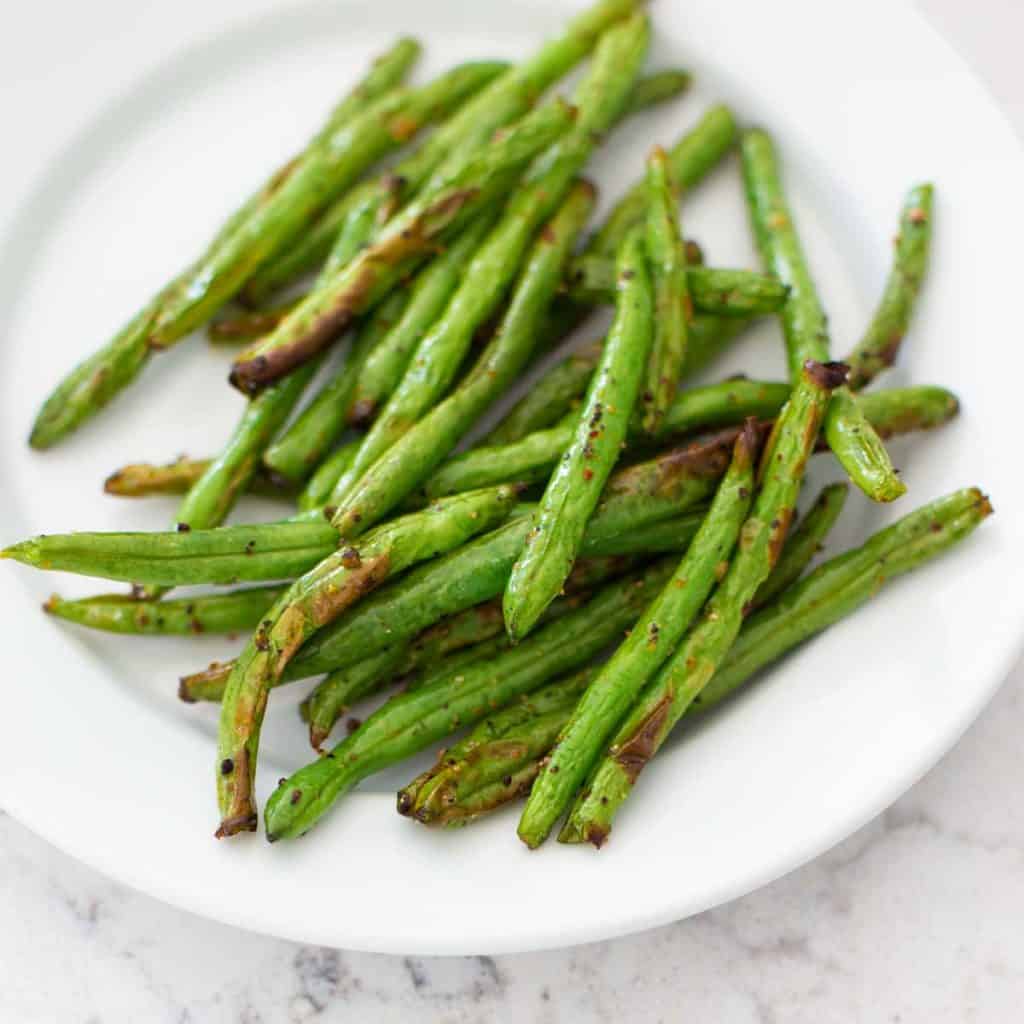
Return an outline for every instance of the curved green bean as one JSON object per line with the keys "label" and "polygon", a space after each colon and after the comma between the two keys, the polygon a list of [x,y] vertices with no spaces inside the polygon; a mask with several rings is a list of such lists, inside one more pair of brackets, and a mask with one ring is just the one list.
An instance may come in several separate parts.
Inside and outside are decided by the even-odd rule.
{"label": "curved green bean", "polygon": [[620,285],[616,319],[606,340],[599,365],[577,418],[573,439],[549,481],[531,531],[507,584],[503,604],[507,631],[514,642],[525,637],[548,604],[557,595],[575,559],[588,521],[597,505],[605,483],[617,461],[639,390],[653,329],[653,296],[642,235],[634,232],[623,245],[618,260]]}
{"label": "curved green bean", "polygon": [[919,292],[927,271],[933,216],[933,185],[924,183],[911,189],[905,199],[900,222],[900,229],[895,241],[893,263],[880,303],[864,336],[846,360],[850,367],[848,382],[851,390],[858,391],[869,383],[881,372],[894,363],[913,314]]}

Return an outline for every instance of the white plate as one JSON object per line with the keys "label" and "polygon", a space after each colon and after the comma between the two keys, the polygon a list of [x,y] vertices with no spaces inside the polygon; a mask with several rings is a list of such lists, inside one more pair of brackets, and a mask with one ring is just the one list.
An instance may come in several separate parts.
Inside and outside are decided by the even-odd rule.
{"label": "white plate", "polygon": [[[911,495],[894,510],[851,500],[840,540],[848,544],[919,503],[967,483],[989,489],[999,514],[955,554],[890,588],[869,608],[801,651],[725,711],[680,738],[652,765],[602,853],[553,845],[530,855],[514,837],[514,813],[453,834],[427,832],[393,813],[393,789],[409,772],[390,773],[344,801],[307,841],[269,846],[258,837],[217,843],[212,788],[214,710],[181,706],[174,696],[176,674],[232,649],[222,638],[191,642],[92,636],[47,620],[36,605],[54,587],[81,594],[98,587],[4,565],[0,580],[5,637],[4,712],[0,717],[0,804],[57,846],[125,883],[203,915],[299,940],[386,952],[477,953],[535,949],[604,938],[683,917],[750,890],[824,850],[886,806],[950,747],[1000,683],[1018,649],[1023,607],[1024,497],[1020,470],[1016,333],[1024,160],[1009,128],[963,64],[916,13],[899,3],[657,3],[655,65],[683,63],[699,75],[691,97],[622,131],[595,167],[607,198],[637,174],[649,143],[675,139],[711,100],[728,100],[746,118],[770,125],[781,143],[799,219],[833,320],[836,353],[852,345],[881,288],[902,192],[917,179],[938,181],[936,254],[928,292],[897,379],[951,384],[965,399],[962,418],[939,434],[896,445]],[[2,45],[0,107],[8,143],[0,173],[6,220],[0,276],[4,371],[0,381],[0,454],[5,491],[3,542],[48,529],[163,527],[172,503],[120,503],[98,495],[98,482],[118,462],[213,451],[241,404],[222,383],[227,357],[196,340],[157,361],[116,408],[57,451],[35,456],[22,443],[34,409],[61,371],[97,343],[196,249],[226,208],[309,133],[343,81],[398,32],[413,32],[429,42],[425,72],[467,56],[524,54],[580,3],[529,0],[492,4],[439,0],[384,0],[278,5],[190,0],[141,7],[123,0],[71,7],[53,1],[24,6]],[[728,166],[689,203],[686,224],[718,264],[753,264],[735,166]],[[308,758],[290,694],[272,702],[259,779],[260,794]],[[781,374],[780,342],[770,326],[725,368]],[[817,477],[836,475],[828,460],[817,461]]]}

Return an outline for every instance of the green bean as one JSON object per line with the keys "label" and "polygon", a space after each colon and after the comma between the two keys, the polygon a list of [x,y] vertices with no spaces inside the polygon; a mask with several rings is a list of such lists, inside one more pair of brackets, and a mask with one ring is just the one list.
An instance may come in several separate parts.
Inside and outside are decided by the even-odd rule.
{"label": "green bean", "polygon": [[[185,495],[210,467],[213,459],[193,459],[183,456],[170,463],[165,464],[133,463],[120,467],[104,480],[104,492],[117,497],[134,498],[165,495]],[[283,498],[294,498],[294,491],[281,481],[273,480],[258,468],[246,487],[248,492],[262,497]]]}
{"label": "green bean", "polygon": [[[244,289],[246,300],[258,304],[264,302],[268,296],[323,264],[344,227],[352,235],[340,250],[351,251],[352,244],[360,242],[360,231],[367,231],[366,220],[379,219],[391,200],[381,194],[397,185],[399,197],[415,190],[416,182],[454,148],[471,148],[482,140],[479,101],[473,101],[469,117],[454,116],[453,123],[442,126],[434,138],[424,145],[423,150],[399,166],[378,184],[377,205],[372,200],[357,214],[350,193],[333,204],[320,219],[294,246],[257,272]],[[484,121],[493,129],[500,126],[501,119],[509,120],[525,111],[528,103],[521,99],[527,88],[535,94],[543,91],[562,66],[553,66],[540,81],[533,71],[524,76],[519,68],[511,69],[483,91],[484,103],[494,111]],[[664,70],[639,79],[630,97],[628,113],[635,114],[675,99],[689,88],[693,77],[685,70]],[[514,94],[516,106],[511,114],[510,99]]]}
{"label": "green bean", "polygon": [[231,633],[255,628],[261,618],[283,592],[283,587],[259,587],[219,594],[155,601],[140,600],[130,595],[102,595],[76,600],[66,600],[54,594],[43,606],[45,611],[59,618],[96,630],[133,635],[183,635],[209,633]]}
{"label": "green bean", "polygon": [[163,304],[150,330],[149,344],[156,349],[165,348],[208,320],[226,301],[235,296],[259,265],[272,258],[312,223],[333,199],[353,184],[372,164],[410,139],[425,125],[444,117],[506,68],[498,61],[462,64],[421,87],[395,90],[369,106],[364,112],[344,124],[309,152],[268,203],[252,214],[210,260],[202,261],[176,299]]}
{"label": "green bean", "polygon": [[[805,639],[826,628],[870,599],[890,579],[914,568],[948,548],[970,533],[992,510],[978,490],[970,488],[927,505],[870,538],[863,546],[829,561],[749,620],[724,659],[698,649],[698,642],[709,626],[698,626],[660,677],[653,683],[619,731],[607,753],[581,794],[559,839],[566,842],[590,842],[600,846],[608,838],[614,814],[683,711],[705,709],[721,702],[759,669]],[[683,657],[697,657],[696,668],[689,678],[679,672]],[[718,607],[713,598],[705,623]]]}
{"label": "green bean", "polygon": [[[647,18],[637,15],[609,31],[598,44],[593,61],[574,98],[579,111],[574,126],[542,158],[510,200],[504,214],[472,259],[444,312],[419,343],[403,377],[365,437],[360,453],[333,493],[332,504],[341,505],[373,464],[392,446],[446,393],[465,356],[475,332],[497,309],[518,272],[531,238],[560,204],[593,151],[597,140],[622,116],[628,95],[647,50],[650,32]],[[343,531],[349,527],[336,523]]]}
{"label": "green bean", "polygon": [[340,447],[325,459],[309,479],[299,496],[298,503],[300,511],[309,511],[325,508],[338,478],[351,462],[354,457],[360,442],[357,438]]}
{"label": "green bean", "polygon": [[231,315],[212,321],[207,328],[208,339],[214,344],[236,344],[255,340],[275,329],[281,321],[298,303],[298,299],[292,299],[271,308],[236,312]]}
{"label": "green bean", "polygon": [[895,241],[893,265],[879,305],[865,334],[846,361],[851,366],[848,381],[851,390],[858,391],[872,381],[876,375],[894,363],[913,314],[917,298],[927,270],[933,217],[933,185],[925,184],[911,188],[904,202],[899,231]]}
{"label": "green bean", "polygon": [[797,581],[815,556],[821,549],[824,539],[831,530],[841,513],[848,495],[848,485],[840,483],[823,488],[807,515],[793,528],[771,573],[758,590],[753,602],[754,607],[761,607],[770,602]]}
{"label": "green bean", "polygon": [[928,430],[942,425],[959,414],[959,401],[955,394],[944,388],[935,386],[914,387],[886,389],[858,395],[861,408],[880,437],[886,438],[920,430]]}
{"label": "green bean", "polygon": [[558,423],[571,409],[575,401],[582,396],[600,359],[601,347],[599,343],[592,343],[568,356],[539,379],[493,430],[482,439],[479,446],[503,446],[522,440],[533,433]]}
{"label": "green bean", "polygon": [[79,364],[62,380],[44,403],[34,423],[29,441],[34,448],[45,449],[54,445],[97,413],[134,380],[152,353],[149,341],[151,328],[163,305],[171,301],[193,278],[196,268],[210,261],[221,247],[228,245],[243,224],[271,200],[308,155],[331,135],[400,83],[419,53],[419,45],[412,39],[400,39],[390,50],[377,60],[361,81],[335,106],[324,125],[304,151],[281,167],[230,216],[195,264],[187,268],[167,285],[128,322],[108,344]]}
{"label": "green bean", "polygon": [[21,542],[0,552],[0,557],[10,558],[39,569],[68,572],[145,585],[169,587],[198,584],[232,584],[240,582],[265,582],[294,578],[312,568],[337,548],[338,535],[318,510],[294,521],[222,527],[214,529],[178,532],[73,533],[62,535],[44,535]]}
{"label": "green bean", "polygon": [[532,849],[540,845],[565,810],[607,741],[653,675],[666,662],[714,589],[716,582],[724,576],[751,504],[760,438],[752,422],[747,424],[736,442],[730,467],[700,528],[669,581],[580,699],[548,760],[537,777],[518,827],[518,836]]}
{"label": "green bean", "polygon": [[443,465],[426,483],[425,491],[430,496],[457,493],[478,488],[476,481],[497,477],[503,482],[512,479],[525,485],[546,482],[555,464],[571,443],[578,415],[574,410],[551,428],[536,430],[515,443],[490,447],[478,447],[456,456]]}
{"label": "green bean", "polygon": [[[827,318],[819,298],[782,187],[779,165],[773,142],[766,132],[754,129],[745,133],[741,143],[742,163],[749,210],[755,236],[765,266],[791,289],[781,316],[792,383],[797,381],[807,360],[826,362],[829,358],[829,338]],[[840,389],[835,395],[823,427],[835,456],[856,485],[874,501],[889,502],[906,492],[885,449],[850,390]]]}
{"label": "green bean", "polygon": [[226,445],[184,497],[176,513],[176,522],[192,529],[205,529],[220,526],[255,474],[264,451],[292,411],[320,365],[314,361],[250,400]]}
{"label": "green bean", "polygon": [[353,425],[364,426],[372,421],[382,403],[386,402],[400,382],[414,351],[442,312],[477,249],[493,227],[500,209],[496,206],[484,213],[468,226],[449,248],[429,262],[419,273],[411,285],[408,304],[401,318],[368,356],[359,374],[352,403],[347,412],[349,420]]}
{"label": "green bean", "polygon": [[[495,476],[500,484],[511,480],[528,483],[546,480],[557,461],[571,444],[576,424],[576,414],[571,414],[553,428],[531,434],[514,444],[473,449],[449,461],[427,483],[427,494],[436,496],[493,485]],[[768,418],[775,416],[790,394],[786,384],[739,379],[685,391],[676,398],[663,422],[663,433],[678,435],[705,428],[739,423],[749,416]],[[629,438],[636,444],[638,433],[635,422]]]}
{"label": "green bean", "polygon": [[[772,275],[739,269],[722,269],[688,265],[683,275],[695,310],[713,317],[746,318],[780,312],[785,304],[789,291],[788,286]],[[575,261],[568,288],[569,299],[584,305],[597,305],[613,301],[616,275],[614,262],[610,259],[584,256]]]}
{"label": "green bean", "polygon": [[337,799],[365,777],[423,749],[461,726],[472,724],[553,679],[585,664],[635,620],[643,606],[663,583],[671,567],[658,564],[638,578],[610,584],[581,609],[546,627],[521,645],[503,652],[498,658],[434,678],[430,683],[395,697],[367,719],[359,728],[326,756],[295,773],[270,796],[265,810],[267,837],[272,841],[300,836],[315,824]]}
{"label": "green bean", "polygon": [[463,544],[467,539],[496,525],[508,515],[515,492],[500,488],[434,504],[424,512],[400,518],[368,535],[358,549],[349,546],[339,550],[291,585],[267,615],[233,667],[222,703],[218,743],[217,792],[222,821],[217,836],[227,836],[255,828],[255,811],[252,798],[260,731],[269,690],[305,641],[384,581],[421,561],[432,559]]}
{"label": "green bean", "polygon": [[[708,109],[697,126],[679,140],[669,152],[672,174],[685,193],[698,184],[722,159],[732,149],[737,137],[737,129],[734,116],[729,108],[722,104]],[[630,231],[643,224],[647,211],[646,180],[640,179],[626,194],[613,209],[586,248],[585,255],[614,258],[622,242]]]}
{"label": "green bean", "polygon": [[[239,421],[220,454],[211,460],[202,474],[189,489],[180,502],[173,521],[178,530],[210,529],[221,525],[256,473],[264,450],[292,410],[318,368],[317,363],[311,363],[248,402]],[[156,601],[167,588],[162,586],[145,585],[135,596]]]}
{"label": "green bean", "polygon": [[[743,525],[737,550],[721,582],[711,596],[699,621],[646,689],[615,736],[612,748],[614,760],[605,757],[585,789],[589,817],[583,823],[574,809],[572,829],[599,845],[607,835],[613,815],[628,795],[634,781],[697,694],[707,685],[738,636],[746,609],[774,567],[785,540],[803,478],[806,461],[811,454],[833,389],[843,383],[846,369],[841,365],[809,362],[768,440],[762,461],[761,484],[752,511]],[[535,831],[524,836],[529,841],[539,841],[544,835]]]}
{"label": "green bean", "polygon": [[759,670],[815,634],[856,611],[892,579],[914,569],[947,550],[970,534],[993,511],[990,502],[976,487],[956,492],[925,505],[874,535],[860,547],[830,559],[748,619],[719,671],[689,707],[692,712],[704,711],[721,703]]}
{"label": "green bean", "polygon": [[345,431],[347,414],[351,407],[357,379],[370,354],[401,316],[408,298],[405,292],[398,291],[383,300],[360,327],[342,365],[285,433],[265,453],[263,463],[276,475],[293,483],[304,481],[320,463]]}
{"label": "green bean", "polygon": [[834,394],[825,418],[823,433],[833,453],[853,482],[872,499],[879,502],[891,502],[906,493],[906,486],[899,478],[881,438],[872,426],[864,409],[862,399],[844,386]]}
{"label": "green bean", "polygon": [[681,69],[667,69],[639,78],[633,89],[628,102],[628,112],[632,114],[641,112],[675,99],[688,90],[692,83],[692,75],[688,71]]}
{"label": "green bean", "polygon": [[379,236],[339,273],[319,284],[267,338],[238,357],[232,371],[231,382],[245,392],[255,392],[309,359],[329,344],[352,323],[353,319],[373,307],[404,275],[414,270],[438,243],[450,237],[473,216],[496,201],[532,157],[565,131],[572,119],[572,111],[562,102],[556,101],[538,108],[473,156],[453,166],[442,182],[409,204],[381,230]]}
{"label": "green bean", "polygon": [[363,79],[356,83],[350,92],[340,99],[329,114],[325,124],[313,140],[312,145],[317,145],[327,140],[336,128],[362,113],[368,104],[387,93],[402,82],[421,52],[421,45],[412,37],[403,37],[398,39],[392,47],[374,60]]}
{"label": "green bean", "polygon": [[[288,248],[258,268],[243,288],[239,297],[245,303],[254,308],[254,316],[259,317],[261,308],[277,293],[323,265],[338,238],[339,234],[349,221],[355,202],[359,199],[353,195],[362,187],[349,191],[333,201],[314,224]],[[240,328],[245,323],[244,317],[235,318]],[[277,318],[270,326],[271,331],[279,324],[281,318]],[[257,337],[270,331],[261,330],[249,336]]]}
{"label": "green bean", "polygon": [[308,722],[310,745],[319,753],[337,721],[352,705],[376,692],[399,674],[399,668],[407,652],[401,647],[392,647],[355,664],[331,672],[301,705],[302,717]]}
{"label": "green bean", "polygon": [[653,325],[653,298],[642,234],[634,232],[623,245],[618,260],[620,284],[616,319],[604,347],[601,360],[578,418],[573,439],[550,479],[523,552],[511,573],[504,597],[506,627],[514,642],[524,637],[559,590],[574,561],[588,521],[598,503],[603,488],[619,456],[636,399],[651,340]]}
{"label": "green bean", "polygon": [[646,373],[646,385],[641,396],[644,408],[642,423],[644,431],[653,438],[661,433],[664,418],[677,393],[684,366],[689,321],[693,314],[688,282],[687,265],[678,213],[678,193],[665,150],[657,146],[648,158],[647,181],[649,204],[646,226],[646,239],[655,297],[655,328]]}
{"label": "green bean", "polygon": [[343,537],[352,538],[382,519],[414,492],[458,443],[485,410],[506,390],[529,360],[540,324],[555,294],[566,261],[593,208],[595,193],[591,184],[582,181],[572,188],[560,208],[544,228],[526,256],[524,266],[492,339],[460,385],[377,459],[340,503],[331,522]]}
{"label": "green bean", "polygon": [[399,791],[397,801],[398,812],[427,825],[463,824],[511,799],[523,789],[522,769],[532,764],[535,774],[541,757],[549,751],[576,702],[596,673],[595,668],[586,669],[550,684],[482,720],[466,737],[440,752],[436,764]]}

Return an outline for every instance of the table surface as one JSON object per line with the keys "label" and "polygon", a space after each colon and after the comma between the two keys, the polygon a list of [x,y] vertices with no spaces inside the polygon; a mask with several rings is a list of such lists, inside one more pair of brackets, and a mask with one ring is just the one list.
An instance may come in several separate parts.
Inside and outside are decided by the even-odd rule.
{"label": "table surface", "polygon": [[[698,1020],[729,1024],[829,1024],[854,1021],[1002,1024],[1018,1017],[1024,994],[1024,801],[1019,800],[1024,726],[1024,663],[953,752],[887,812],[825,856],[754,894],[692,919],[626,939],[542,954],[450,959],[399,958],[308,947],[251,935],[177,911],[107,880],[53,849],[0,811],[0,1020],[26,1023],[59,1021],[274,1024],[307,1021],[561,1022]],[[1017,64],[1016,42],[1024,33],[1024,6],[1017,0],[920,0],[922,6],[980,71],[1020,131],[1024,131],[1024,87]]]}

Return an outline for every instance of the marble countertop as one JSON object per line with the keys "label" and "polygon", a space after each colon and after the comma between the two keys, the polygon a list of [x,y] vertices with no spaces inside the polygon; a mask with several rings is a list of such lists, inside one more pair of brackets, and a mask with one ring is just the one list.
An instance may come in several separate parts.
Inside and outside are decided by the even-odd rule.
{"label": "marble countertop", "polygon": [[[828,854],[758,892],[695,918],[633,937],[555,952],[494,958],[423,959],[380,956],[309,947],[240,932],[173,909],[109,881],[56,851],[0,811],[0,1022],[263,1024],[311,1021],[561,1022],[698,1020],[738,1024],[841,1024],[858,1021],[1001,1024],[1019,1018],[1024,996],[1024,802],[1020,798],[1024,720],[1024,666],[1020,664],[987,710],[946,758],[888,811]],[[1024,31],[1024,12],[1018,0],[920,0],[922,5],[975,64],[1022,130],[1024,98],[1014,47]]]}

